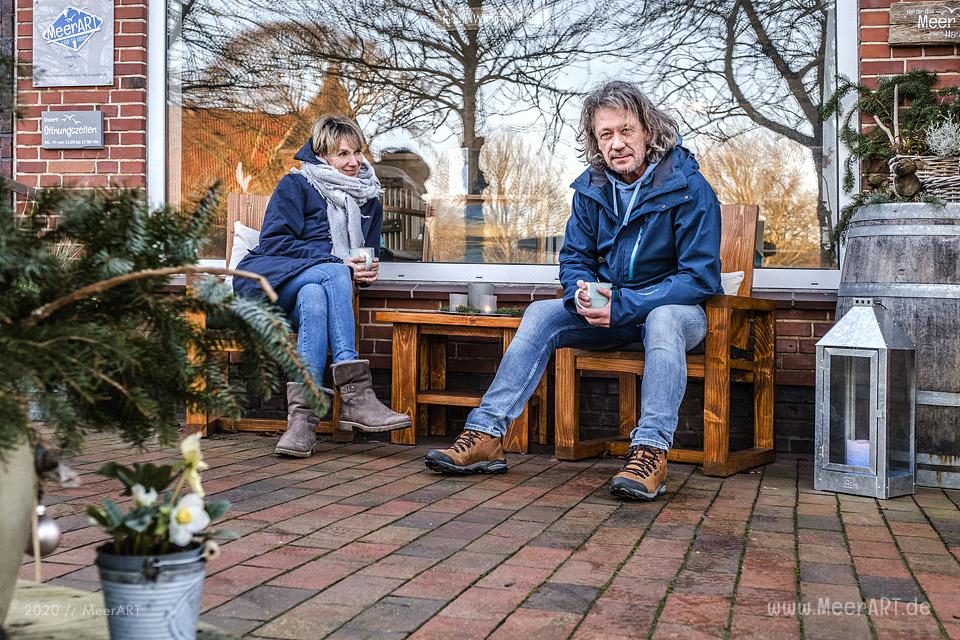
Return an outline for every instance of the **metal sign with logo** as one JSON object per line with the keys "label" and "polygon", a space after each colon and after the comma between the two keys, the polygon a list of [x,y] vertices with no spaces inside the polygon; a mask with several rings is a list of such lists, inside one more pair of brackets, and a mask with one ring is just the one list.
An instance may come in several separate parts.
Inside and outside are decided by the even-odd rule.
{"label": "metal sign with logo", "polygon": [[954,45],[960,43],[960,2],[954,1],[945,2],[897,2],[891,5],[889,16],[889,44],[893,46],[902,45],[934,45],[939,44]]}
{"label": "metal sign with logo", "polygon": [[97,86],[113,84],[113,57],[114,5],[113,0],[85,0],[81,3],[76,0],[34,0],[33,39],[33,85],[37,87],[60,86]]}
{"label": "metal sign with logo", "polygon": [[41,146],[45,149],[98,149],[104,147],[103,136],[103,113],[99,111],[48,111],[42,113],[41,130]]}

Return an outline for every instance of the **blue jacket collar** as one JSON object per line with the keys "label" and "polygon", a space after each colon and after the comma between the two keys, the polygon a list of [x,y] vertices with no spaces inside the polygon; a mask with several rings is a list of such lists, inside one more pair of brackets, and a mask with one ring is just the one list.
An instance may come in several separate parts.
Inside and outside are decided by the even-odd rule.
{"label": "blue jacket collar", "polygon": [[321,159],[314,153],[312,146],[312,140],[308,139],[297,153],[295,154],[294,159],[302,162],[313,163],[322,163]]}
{"label": "blue jacket collar", "polygon": [[[646,201],[660,195],[686,187],[687,177],[694,174],[700,169],[690,150],[678,145],[666,154],[654,169],[652,182],[648,187],[648,193],[644,194],[642,201]],[[613,216],[613,186],[605,172],[589,166],[570,186],[577,192],[598,202],[609,214]]]}

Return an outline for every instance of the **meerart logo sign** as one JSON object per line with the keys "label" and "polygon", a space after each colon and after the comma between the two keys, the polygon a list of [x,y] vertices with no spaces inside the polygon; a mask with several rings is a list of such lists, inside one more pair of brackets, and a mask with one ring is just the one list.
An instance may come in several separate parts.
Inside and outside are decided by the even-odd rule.
{"label": "meerart logo sign", "polygon": [[888,40],[890,45],[912,45],[953,44],[960,43],[960,2],[948,1],[946,2],[898,2],[891,5],[889,16],[889,36]]}
{"label": "meerart logo sign", "polygon": [[950,7],[944,6],[939,10],[938,15],[920,14],[917,17],[917,29],[921,30],[925,29],[936,30],[943,29],[947,30],[960,28],[960,7],[955,9]]}
{"label": "meerart logo sign", "polygon": [[69,6],[42,32],[43,39],[48,43],[61,46],[71,51],[79,51],[102,26],[104,21],[102,18],[82,10]]}

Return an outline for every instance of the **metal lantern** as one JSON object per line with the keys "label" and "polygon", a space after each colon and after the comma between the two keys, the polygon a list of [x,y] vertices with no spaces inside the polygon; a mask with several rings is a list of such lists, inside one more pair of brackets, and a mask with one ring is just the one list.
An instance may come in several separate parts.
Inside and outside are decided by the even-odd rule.
{"label": "metal lantern", "polygon": [[857,298],[852,307],[816,345],[817,373],[816,461],[814,486],[818,490],[834,491],[884,499],[913,493],[915,472],[915,356],[913,343],[889,316],[883,306],[867,298]]}

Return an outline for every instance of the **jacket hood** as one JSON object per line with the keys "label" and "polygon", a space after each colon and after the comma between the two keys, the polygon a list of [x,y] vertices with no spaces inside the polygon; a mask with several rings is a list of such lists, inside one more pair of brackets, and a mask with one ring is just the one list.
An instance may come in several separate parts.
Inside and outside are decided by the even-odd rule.
{"label": "jacket hood", "polygon": [[297,153],[295,154],[294,159],[302,162],[313,163],[322,163],[321,159],[317,157],[312,148],[312,140],[308,139]]}
{"label": "jacket hood", "polygon": [[[699,171],[699,165],[690,150],[678,144],[660,162],[654,170],[653,180],[649,188],[658,189],[670,182],[676,181],[681,185],[686,183],[688,177]],[[595,198],[599,196],[603,202],[607,202],[609,191],[610,181],[605,172],[588,167],[570,186],[578,192],[591,192]]]}

